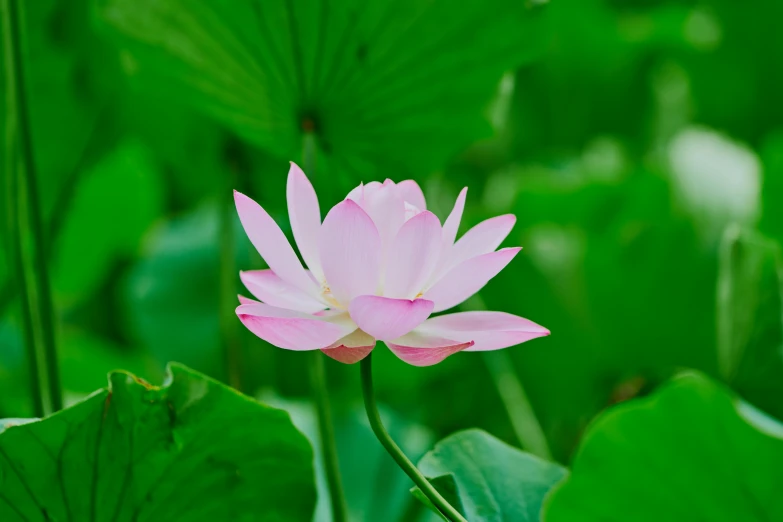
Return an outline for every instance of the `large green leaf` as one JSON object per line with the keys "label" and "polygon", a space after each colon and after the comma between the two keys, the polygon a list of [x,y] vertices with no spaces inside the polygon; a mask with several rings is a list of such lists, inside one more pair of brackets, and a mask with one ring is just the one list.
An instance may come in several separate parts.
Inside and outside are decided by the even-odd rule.
{"label": "large green leaf", "polygon": [[100,16],[132,54],[127,69],[130,74],[154,81],[157,91],[188,99],[249,140],[286,159],[300,158],[302,130],[315,130],[324,160],[339,172],[393,173],[395,177],[440,168],[447,157],[490,131],[483,111],[493,97],[502,74],[532,59],[536,42],[536,16],[526,2],[514,0],[451,2],[444,0],[365,1],[289,0],[193,1],[177,0],[99,0]]}
{"label": "large green leaf", "polygon": [[545,510],[546,522],[583,522],[702,521],[721,522],[783,520],[783,502],[780,495],[780,485],[783,479],[783,426],[744,403],[740,403],[722,387],[700,374],[686,374],[677,378],[649,397],[628,402],[600,416],[588,431],[576,456],[571,475],[550,497]]}
{"label": "large green leaf", "polygon": [[172,363],[167,384],[158,389],[129,374],[120,371],[110,374],[110,388],[99,391],[84,401],[43,420],[8,427],[0,435],[0,520],[7,522],[28,522],[57,520],[128,521],[305,521],[309,522],[315,503],[312,452],[305,438],[293,426],[286,413],[261,404],[184,367]]}
{"label": "large green leaf", "polygon": [[[498,521],[510,520],[524,522],[538,522],[541,508],[545,496],[553,486],[567,474],[567,470],[557,464],[545,461],[533,455],[514,448],[481,430],[471,429],[454,434],[439,442],[432,451],[426,454],[419,463],[418,467],[427,477],[437,477],[432,481],[438,489],[447,488],[442,493],[453,501],[458,500],[468,521]],[[458,498],[454,498],[454,489],[448,477],[454,477]]]}
{"label": "large green leaf", "polygon": [[748,400],[783,419],[783,261],[779,245],[755,232],[730,226],[724,235],[719,258],[719,269],[717,293],[718,361],[722,376]]}
{"label": "large green leaf", "polygon": [[142,236],[161,212],[163,202],[162,185],[158,167],[151,158],[149,151],[137,141],[127,140],[96,164],[74,190],[74,197],[57,242],[56,263],[53,272],[53,285],[63,305],[92,293],[107,275],[117,261],[125,257],[131,257],[138,248]]}

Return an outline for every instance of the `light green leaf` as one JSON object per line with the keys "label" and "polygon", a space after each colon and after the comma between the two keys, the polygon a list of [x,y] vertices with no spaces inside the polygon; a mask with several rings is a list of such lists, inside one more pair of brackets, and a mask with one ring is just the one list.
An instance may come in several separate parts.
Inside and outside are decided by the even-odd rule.
{"label": "light green leaf", "polygon": [[66,304],[79,297],[87,296],[97,288],[116,262],[124,256],[129,257],[137,250],[142,236],[160,214],[163,206],[162,185],[158,168],[147,149],[133,139],[124,142],[95,165],[74,190],[74,197],[60,236],[57,241],[56,260],[53,276],[55,290],[62,301]]}
{"label": "light green leaf", "polygon": [[699,520],[719,522],[783,520],[783,509],[779,487],[783,480],[783,439],[769,425],[776,422],[765,416],[766,429],[759,431],[761,413],[738,415],[737,400],[722,387],[700,374],[690,373],[676,378],[649,397],[625,403],[600,416],[587,432],[575,459],[570,477],[552,493],[545,510],[545,522],[660,522],[689,522]]}
{"label": "light green leaf", "polygon": [[7,522],[33,522],[54,520],[133,521],[310,521],[315,501],[311,450],[305,438],[293,426],[287,413],[265,406],[180,365],[171,364],[169,378],[163,388],[154,387],[129,374],[120,371],[109,375],[110,388],[97,392],[88,399],[41,421],[8,427],[0,436],[0,520]]}
{"label": "light green leaf", "polygon": [[461,2],[415,0],[368,2],[357,0],[330,3],[325,0],[156,1],[99,0],[100,17],[128,50],[127,70],[131,75],[146,78],[171,97],[187,99],[244,137],[284,159],[300,159],[302,131],[313,129],[325,162],[318,171],[362,173],[365,179],[384,171],[399,176],[439,169],[448,157],[491,130],[483,111],[495,94],[503,73],[532,59],[538,41],[536,17],[525,1],[499,0]]}
{"label": "light green leaf", "polygon": [[725,231],[720,251],[717,293],[718,363],[723,378],[742,394],[747,400],[783,419],[783,264],[779,245],[755,232],[732,226]]}
{"label": "light green leaf", "polygon": [[[433,483],[437,486],[447,483],[443,476],[451,474],[456,483],[460,501],[466,518],[471,521],[498,521],[511,520],[523,522],[537,522],[544,498],[551,488],[567,474],[567,470],[558,464],[545,461],[535,456],[512,447],[481,430],[471,429],[450,436],[436,444],[435,448],[420,460],[418,467],[427,477],[437,477]],[[448,497],[453,497],[454,492],[442,491]]]}

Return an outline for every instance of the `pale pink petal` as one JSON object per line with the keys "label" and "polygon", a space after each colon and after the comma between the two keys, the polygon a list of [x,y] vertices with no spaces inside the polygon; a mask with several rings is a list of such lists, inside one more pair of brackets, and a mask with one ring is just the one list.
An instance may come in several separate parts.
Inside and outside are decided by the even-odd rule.
{"label": "pale pink petal", "polygon": [[259,304],[260,302],[256,300],[248,298],[244,296],[240,295],[238,295],[238,300],[240,304]]}
{"label": "pale pink petal", "polygon": [[295,241],[306,264],[318,281],[323,280],[318,254],[318,235],[321,223],[321,218],[318,200],[315,190],[307,177],[297,165],[291,162],[286,189],[289,218]]}
{"label": "pale pink petal", "polygon": [[244,285],[256,298],[265,303],[277,307],[286,308],[307,313],[314,313],[327,308],[322,302],[284,281],[271,270],[240,271],[240,277]]}
{"label": "pale pink petal", "polygon": [[397,189],[405,201],[415,206],[420,210],[426,210],[426,201],[423,193],[417,182],[413,180],[405,180],[397,184]]}
{"label": "pale pink petal", "polygon": [[363,208],[372,219],[375,224],[381,239],[384,257],[398,231],[405,221],[405,202],[395,189],[394,185],[390,181],[381,185],[374,185],[370,183],[365,186]]}
{"label": "pale pink petal", "polygon": [[450,268],[470,258],[495,251],[502,242],[508,236],[516,221],[516,217],[510,213],[488,219],[473,227],[456,242],[448,255],[447,261]]}
{"label": "pale pink petal", "polygon": [[287,239],[279,227],[263,208],[250,198],[234,190],[235,201],[240,220],[249,239],[268,265],[280,278],[303,291],[312,295],[318,292],[318,286],[304,269]]}
{"label": "pale pink petal", "polygon": [[445,338],[422,333],[418,329],[399,338],[385,342],[392,352],[402,360],[414,366],[429,366],[440,362],[450,355],[472,347],[472,342],[461,342]]}
{"label": "pale pink petal", "polygon": [[425,321],[416,331],[434,336],[441,336],[465,342],[472,340],[475,344],[466,351],[483,351],[494,350],[516,345],[532,339],[550,335],[549,330],[527,319],[503,312],[474,311],[443,315]]}
{"label": "pale pink petal", "polygon": [[352,300],[349,307],[351,319],[364,331],[379,340],[395,339],[409,332],[424,321],[432,311],[433,303],[424,299],[409,300],[405,299],[394,299],[372,295],[363,295]]}
{"label": "pale pink petal", "polygon": [[379,285],[381,261],[381,241],[377,230],[371,219],[359,205],[351,200],[344,200],[331,209],[325,219],[320,232],[319,245],[320,259],[326,280],[335,299],[346,306],[355,296],[375,293]]}
{"label": "pale pink petal", "polygon": [[292,350],[311,350],[323,348],[330,345],[351,332],[356,327],[349,324],[333,322],[311,315],[260,303],[256,304],[242,304],[236,310],[237,315],[246,327],[257,336],[275,346]]}
{"label": "pale pink petal", "polygon": [[350,199],[357,203],[361,205],[363,203],[364,195],[364,184],[360,182],[360,185],[351,190],[348,194],[345,199]]}
{"label": "pale pink petal", "polygon": [[400,229],[393,241],[388,254],[383,291],[385,297],[410,299],[416,297],[423,289],[439,258],[441,243],[441,226],[437,217],[429,211],[424,211],[408,220]]}
{"label": "pale pink petal", "polygon": [[357,328],[354,332],[340,339],[330,346],[321,350],[324,354],[340,362],[348,364],[353,364],[362,360],[372,351],[377,341],[371,336]]}
{"label": "pale pink petal", "polygon": [[443,243],[449,247],[453,244],[456,238],[464,209],[468,187],[464,187],[460,192],[453,208],[443,226]]}
{"label": "pale pink petal", "polygon": [[453,268],[424,294],[424,298],[435,302],[434,312],[448,309],[461,303],[480,290],[491,279],[501,271],[514,257],[522,249],[518,247],[503,249],[469,259]]}

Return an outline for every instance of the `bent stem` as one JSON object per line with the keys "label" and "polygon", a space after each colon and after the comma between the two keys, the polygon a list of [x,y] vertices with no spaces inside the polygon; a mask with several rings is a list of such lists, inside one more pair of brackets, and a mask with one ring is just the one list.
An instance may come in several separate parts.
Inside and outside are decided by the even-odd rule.
{"label": "bent stem", "polygon": [[[35,325],[39,327],[41,351],[45,365],[50,412],[63,408],[54,327],[54,318],[37,183],[26,96],[22,44],[23,19],[18,0],[4,0],[3,13],[6,21],[4,46],[5,50],[7,87],[6,94],[7,114],[6,153],[16,161],[9,160],[9,188],[13,190],[8,196],[17,200],[13,208],[15,215],[11,224],[15,229],[17,251],[15,255],[22,300],[25,330]],[[27,218],[33,243],[32,256],[32,271],[28,272],[25,257],[25,250],[21,236],[22,226],[23,194],[26,198]],[[26,337],[31,363],[39,351],[34,330]],[[43,374],[40,369],[36,371],[37,389],[43,391]],[[18,151],[18,156],[11,151]]]}
{"label": "bent stem", "polygon": [[323,461],[329,489],[333,522],[343,522],[347,520],[347,511],[342,482],[339,470],[339,463],[336,446],[336,441],[330,405],[327,392],[325,375],[324,356],[320,351],[316,351],[311,355],[311,379],[312,389],[315,401]]}
{"label": "bent stem", "polygon": [[446,518],[453,522],[467,522],[465,518],[452,506],[439,493],[407,457],[392,439],[383,425],[375,402],[372,375],[372,352],[361,361],[361,375],[363,396],[367,415],[373,431],[380,442],[400,467],[411,479]]}

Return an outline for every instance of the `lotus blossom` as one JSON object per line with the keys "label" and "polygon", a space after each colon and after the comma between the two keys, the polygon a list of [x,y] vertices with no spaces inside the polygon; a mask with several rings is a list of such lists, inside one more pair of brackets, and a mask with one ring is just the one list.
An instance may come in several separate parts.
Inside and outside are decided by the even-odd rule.
{"label": "lotus blossom", "polygon": [[356,363],[368,355],[380,339],[402,360],[417,367],[435,364],[458,351],[483,351],[501,349],[549,334],[548,330],[524,318],[501,312],[476,311],[430,316],[455,307],[477,292],[518,254],[520,247],[497,249],[516,223],[514,215],[503,215],[483,221],[456,240],[468,188],[462,189],[450,214],[443,224],[426,206],[424,195],[415,180],[372,182],[358,186],[329,211],[322,223],[316,192],[302,170],[292,162],[287,181],[287,202],[292,233],[307,270],[302,264],[282,231],[268,213],[253,200],[235,190],[235,203],[244,230],[270,269],[240,272],[242,282],[258,301],[242,297],[236,313],[245,326],[257,336],[277,347],[296,351],[318,350],[343,363]]}

